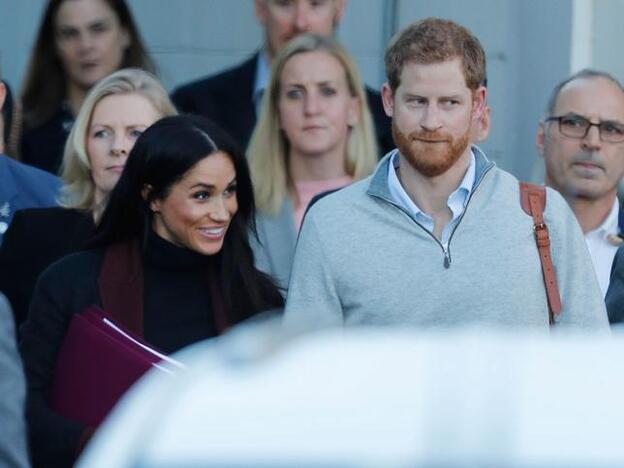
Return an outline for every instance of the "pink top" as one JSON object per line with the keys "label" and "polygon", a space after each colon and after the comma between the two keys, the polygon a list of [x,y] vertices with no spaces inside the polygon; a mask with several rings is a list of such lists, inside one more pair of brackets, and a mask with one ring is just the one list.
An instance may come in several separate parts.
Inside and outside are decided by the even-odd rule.
{"label": "pink top", "polygon": [[304,181],[295,183],[295,187],[298,197],[299,202],[294,211],[294,216],[295,228],[298,233],[306,210],[308,205],[314,196],[326,191],[340,188],[350,184],[354,179],[350,176],[343,176],[341,177],[332,179],[315,181]]}

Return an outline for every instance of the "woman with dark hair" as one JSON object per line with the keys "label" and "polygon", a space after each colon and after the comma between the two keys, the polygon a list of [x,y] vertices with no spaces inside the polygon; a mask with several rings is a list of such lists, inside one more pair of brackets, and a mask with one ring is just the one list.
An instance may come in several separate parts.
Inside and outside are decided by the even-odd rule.
{"label": "woman with dark hair", "polygon": [[252,232],[255,212],[253,192],[245,157],[230,138],[208,121],[200,117],[178,116],[164,118],[149,128],[140,136],[131,152],[122,175],[112,193],[97,229],[92,249],[65,257],[46,270],[40,278],[34,293],[29,316],[23,327],[20,347],[27,377],[29,394],[27,415],[34,463],[46,466],[70,464],[93,429],[62,417],[50,408],[48,394],[54,378],[54,366],[72,316],[93,305],[103,308],[115,321],[164,353],[171,353],[200,340],[218,335],[230,326],[262,311],[282,308],[283,299],[271,279],[255,268],[248,236]]}
{"label": "woman with dark hair", "polygon": [[146,51],[125,0],[50,0],[44,12],[22,90],[22,130],[19,152],[22,161],[53,173],[57,173],[61,160],[64,144],[81,104],[90,88],[104,77],[121,68],[135,67],[154,72],[154,66]]}

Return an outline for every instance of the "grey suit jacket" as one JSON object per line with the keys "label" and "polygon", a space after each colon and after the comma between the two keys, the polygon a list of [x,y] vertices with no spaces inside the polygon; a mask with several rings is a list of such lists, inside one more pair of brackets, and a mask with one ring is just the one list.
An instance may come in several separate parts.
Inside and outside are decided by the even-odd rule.
{"label": "grey suit jacket", "polygon": [[270,275],[276,280],[276,284],[285,291],[288,285],[297,238],[297,234],[294,223],[294,210],[290,200],[286,198],[279,212],[275,215],[259,212],[256,216],[256,225],[259,239],[252,238],[251,244],[254,252],[256,267],[260,270]]}
{"label": "grey suit jacket", "polygon": [[0,423],[0,467],[29,467],[26,445],[26,427],[24,414],[25,394],[25,381],[21,361],[16,348],[13,316],[8,302],[4,296],[0,293]]}

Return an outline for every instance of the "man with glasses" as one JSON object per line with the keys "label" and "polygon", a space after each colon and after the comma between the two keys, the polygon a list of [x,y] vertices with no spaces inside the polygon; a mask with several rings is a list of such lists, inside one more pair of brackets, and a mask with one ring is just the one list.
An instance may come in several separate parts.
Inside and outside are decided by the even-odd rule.
{"label": "man with glasses", "polygon": [[548,104],[547,115],[539,125],[536,141],[537,147],[545,162],[545,183],[560,192],[573,210],[583,231],[602,292],[604,297],[609,285],[609,277],[616,250],[622,242],[621,236],[624,219],[617,198],[618,183],[624,175],[624,90],[619,82],[609,74],[599,71],[586,69],[577,73],[557,85],[554,89]]}

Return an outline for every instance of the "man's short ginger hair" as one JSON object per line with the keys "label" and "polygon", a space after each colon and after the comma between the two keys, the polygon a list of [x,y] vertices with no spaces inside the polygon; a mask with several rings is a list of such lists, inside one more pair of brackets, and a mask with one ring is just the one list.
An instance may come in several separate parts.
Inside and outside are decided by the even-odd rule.
{"label": "man's short ginger hair", "polygon": [[483,84],[486,78],[486,62],[485,53],[478,39],[466,28],[452,21],[436,18],[428,18],[411,24],[395,35],[385,51],[385,68],[389,85],[393,92],[400,86],[400,76],[405,62],[413,62],[423,64],[436,64],[457,58],[461,60],[464,75],[467,87],[473,91]]}

